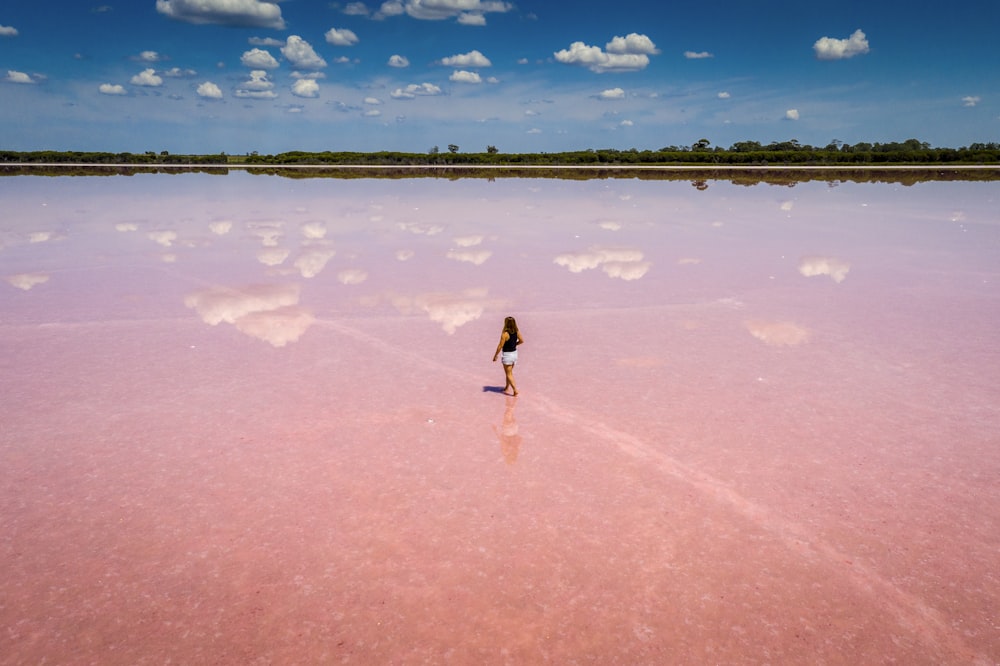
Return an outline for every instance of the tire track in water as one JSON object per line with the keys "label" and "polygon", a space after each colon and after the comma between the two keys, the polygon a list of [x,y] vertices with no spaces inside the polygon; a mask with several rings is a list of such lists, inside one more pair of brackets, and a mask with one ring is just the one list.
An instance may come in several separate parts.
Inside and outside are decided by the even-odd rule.
{"label": "tire track in water", "polygon": [[[615,447],[624,454],[651,464],[664,473],[694,488],[701,494],[729,507],[762,529],[776,536],[788,550],[804,558],[819,558],[838,575],[845,575],[853,585],[888,610],[898,623],[913,633],[924,645],[949,652],[962,661],[984,666],[995,663],[988,656],[971,648],[943,615],[916,595],[905,591],[856,558],[814,538],[808,529],[743,496],[724,481],[683,463],[634,436],[611,427],[603,422],[565,408],[543,394],[531,393],[530,403],[554,420],[579,429]],[[458,380],[476,383],[480,379],[478,374],[450,367],[418,353],[406,350],[350,326],[328,320],[316,320],[318,324],[376,348],[382,352],[449,375]]]}

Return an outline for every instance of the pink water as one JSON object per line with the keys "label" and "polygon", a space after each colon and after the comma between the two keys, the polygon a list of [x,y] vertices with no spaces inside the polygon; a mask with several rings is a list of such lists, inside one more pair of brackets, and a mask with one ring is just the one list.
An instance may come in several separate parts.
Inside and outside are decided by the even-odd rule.
{"label": "pink water", "polygon": [[[1000,208],[996,183],[758,186],[622,180],[299,180],[235,174],[0,180],[0,664],[318,663],[401,664],[1000,663]],[[525,342],[515,371],[520,397],[502,396],[503,372],[491,359],[506,314],[516,315]]]}

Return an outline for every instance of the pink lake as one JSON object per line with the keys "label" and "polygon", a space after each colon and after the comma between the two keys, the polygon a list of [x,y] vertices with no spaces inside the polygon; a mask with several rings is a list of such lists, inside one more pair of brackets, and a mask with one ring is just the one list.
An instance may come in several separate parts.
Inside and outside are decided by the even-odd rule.
{"label": "pink lake", "polygon": [[[299,179],[231,173],[116,177],[0,177],[0,664],[184,664],[999,664],[1000,650],[1000,206],[997,182],[930,182],[913,185],[808,182],[791,187],[633,180],[479,179]],[[502,396],[503,368],[490,361],[507,314],[515,315],[525,341],[515,370],[520,396]]]}

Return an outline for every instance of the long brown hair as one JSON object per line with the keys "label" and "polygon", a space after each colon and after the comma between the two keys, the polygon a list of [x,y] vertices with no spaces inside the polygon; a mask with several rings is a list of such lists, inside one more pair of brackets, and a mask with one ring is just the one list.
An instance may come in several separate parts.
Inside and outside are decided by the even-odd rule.
{"label": "long brown hair", "polygon": [[517,325],[515,319],[511,316],[507,316],[504,321],[504,329],[513,339],[517,339],[519,335]]}

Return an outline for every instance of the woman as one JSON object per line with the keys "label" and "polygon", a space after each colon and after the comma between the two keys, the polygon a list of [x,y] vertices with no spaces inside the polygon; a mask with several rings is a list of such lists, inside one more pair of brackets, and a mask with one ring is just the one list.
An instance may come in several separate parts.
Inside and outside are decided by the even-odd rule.
{"label": "woman", "polygon": [[494,363],[502,353],[502,363],[505,373],[506,381],[503,391],[506,395],[508,387],[512,389],[514,397],[518,395],[512,372],[517,359],[517,346],[524,342],[519,332],[515,319],[510,316],[505,318],[503,330],[493,358]]}

